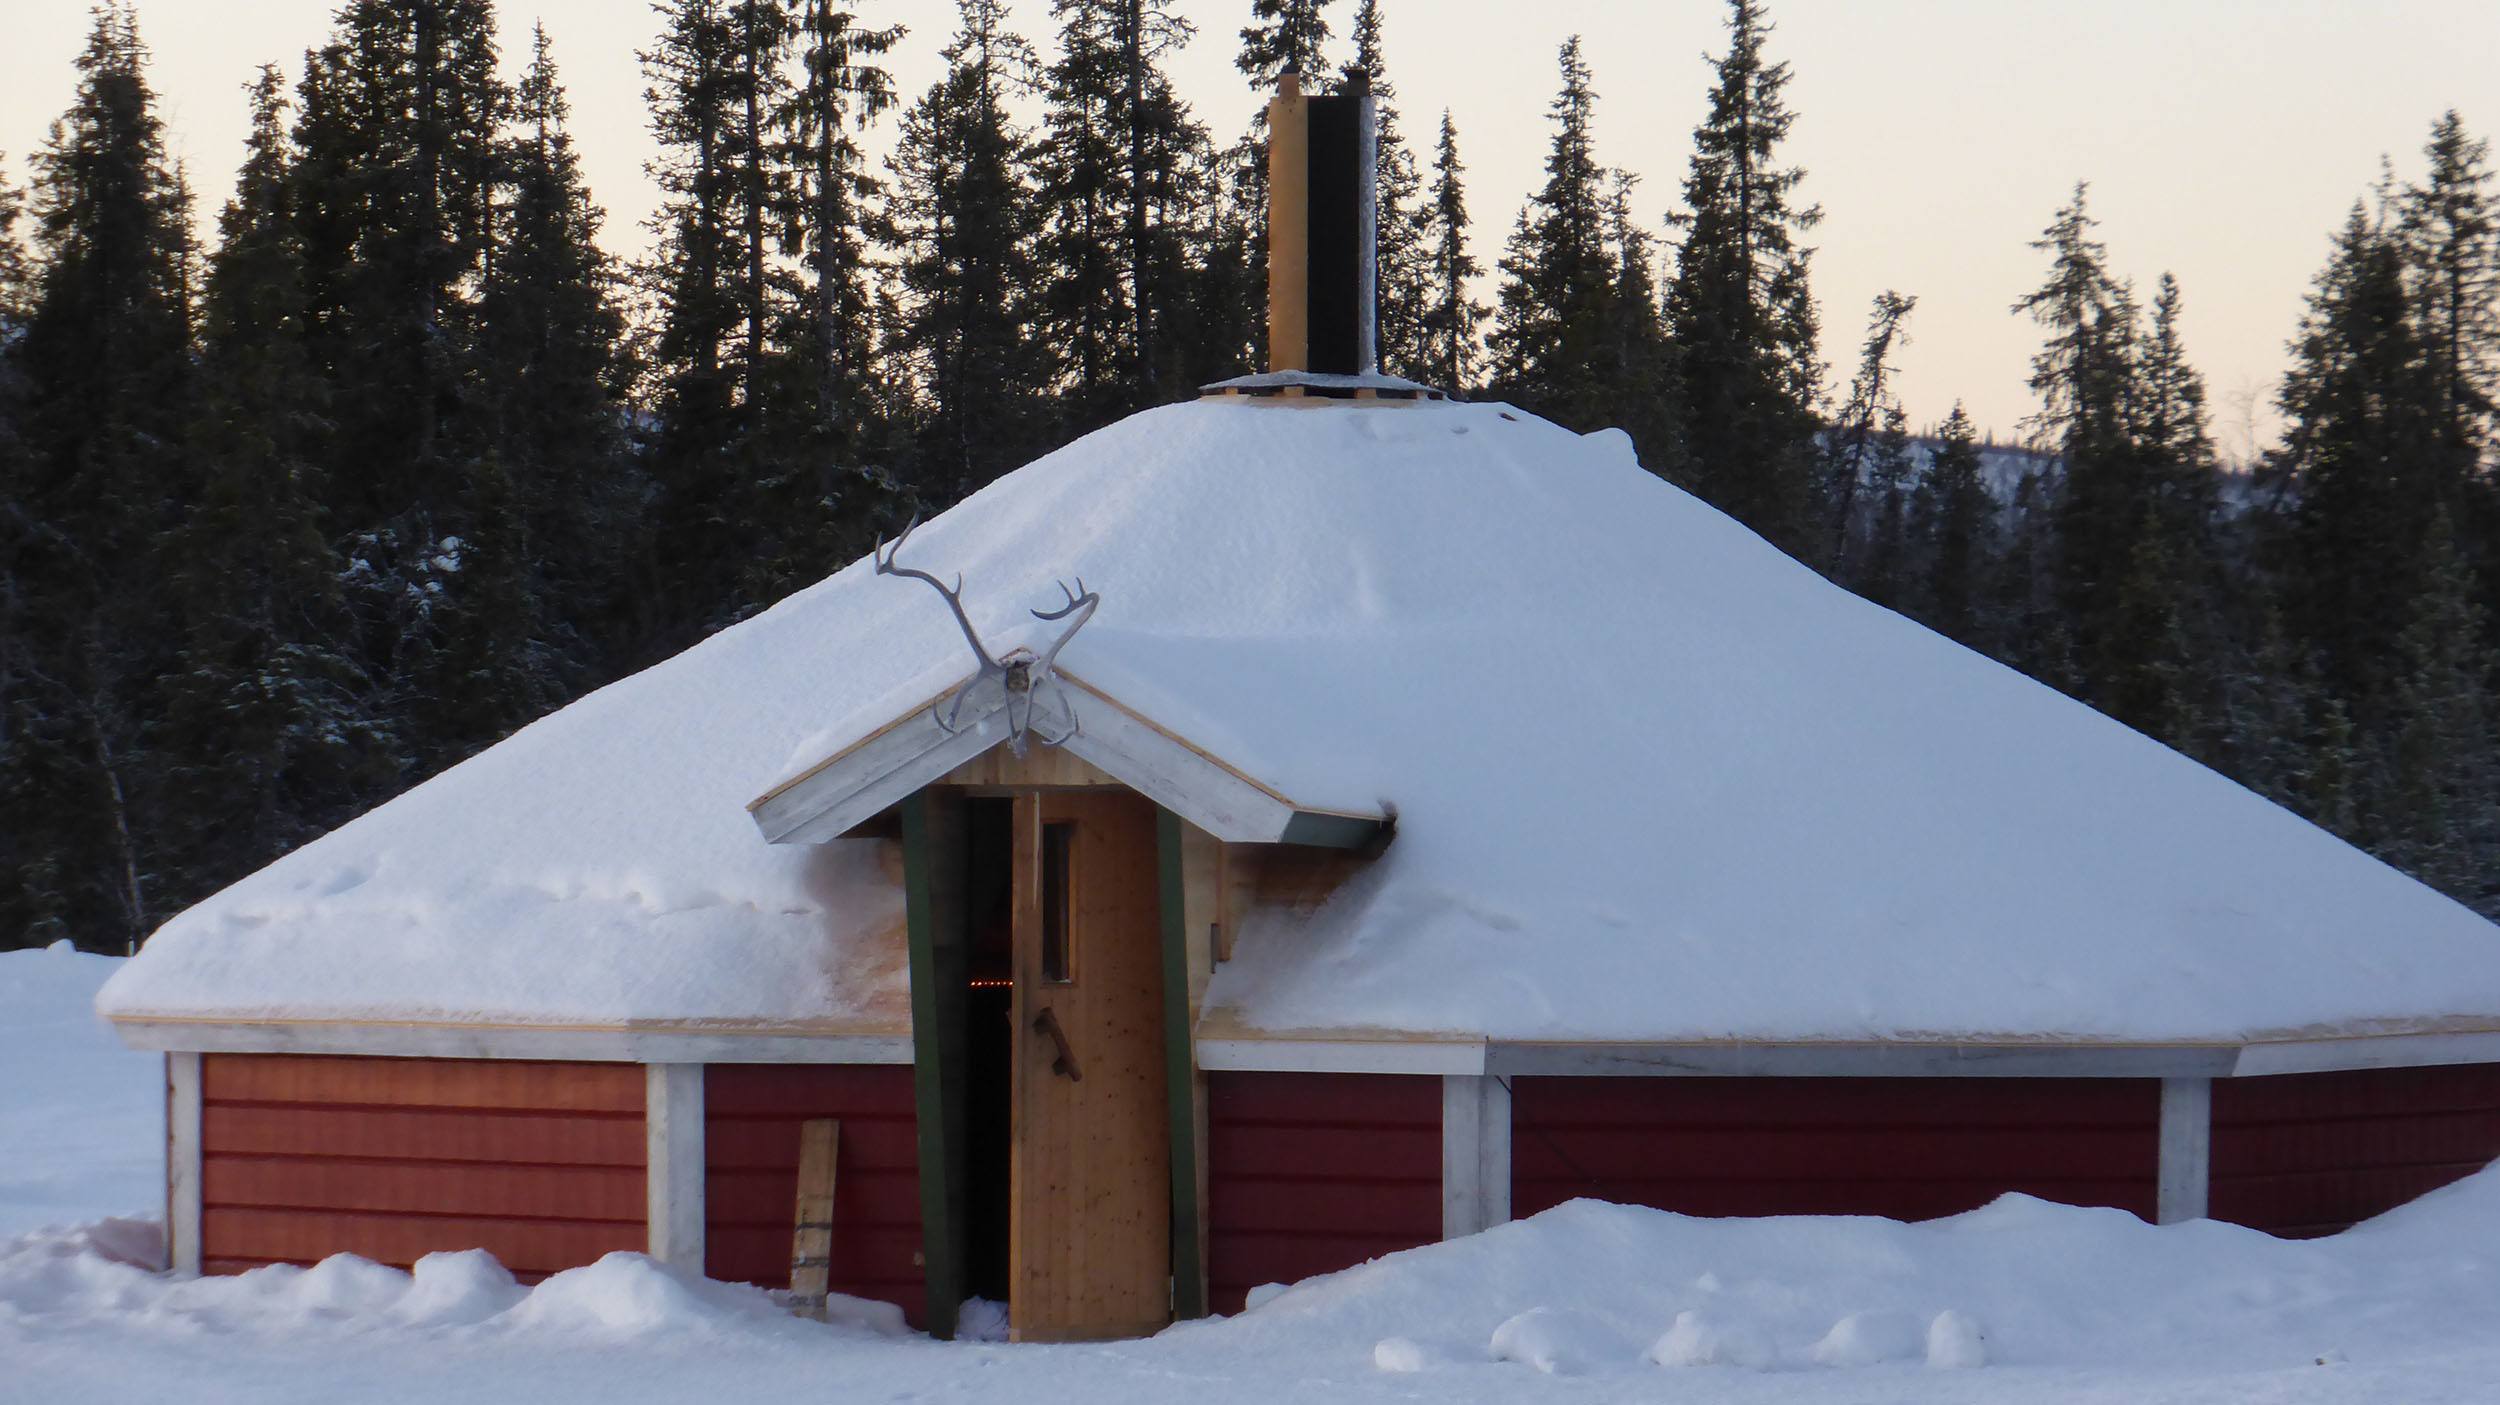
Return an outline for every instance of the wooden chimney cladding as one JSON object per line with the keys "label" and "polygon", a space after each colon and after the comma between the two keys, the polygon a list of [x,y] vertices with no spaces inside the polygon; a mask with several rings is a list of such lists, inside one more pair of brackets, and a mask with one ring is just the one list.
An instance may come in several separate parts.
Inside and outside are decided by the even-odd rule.
{"label": "wooden chimney cladding", "polygon": [[593,1261],[611,1250],[641,1250],[645,1244],[644,1072],[627,1064],[211,1054],[202,1059],[202,1269],[230,1273],[275,1262],[307,1264],[341,1251],[404,1267],[428,1252],[484,1247],[525,1281]]}
{"label": "wooden chimney cladding", "polygon": [[1347,1268],[1383,1254],[1434,1242],[1441,1238],[1441,1080],[1436,1077],[1350,1074],[1221,1072],[1207,1074],[1209,1307],[1220,1314],[1240,1312],[1249,1288]]}
{"label": "wooden chimney cladding", "polygon": [[2330,1234],[2478,1170],[2500,1155],[2500,1064],[2315,1073],[2215,1081],[2213,1087],[2212,1176],[2209,1205],[2212,1217],[2289,1236]]}
{"label": "wooden chimney cladding", "polygon": [[777,1288],[789,1286],[802,1123],[815,1119],[840,1120],[838,1180],[829,1285],[834,1292],[897,1303],[916,1326],[923,1321],[922,1235],[913,1074],[909,1065],[713,1065],[706,1068],[706,1274],[712,1278]]}
{"label": "wooden chimney cladding", "polygon": [[1521,1078],[1512,1084],[1513,1213],[1522,1218],[1574,1197],[1587,1196],[1705,1216],[1852,1214],[1922,1220],[1975,1208],[2009,1191],[2072,1204],[2114,1206],[2152,1217],[2156,1188],[2158,1083],[2133,1079]]}

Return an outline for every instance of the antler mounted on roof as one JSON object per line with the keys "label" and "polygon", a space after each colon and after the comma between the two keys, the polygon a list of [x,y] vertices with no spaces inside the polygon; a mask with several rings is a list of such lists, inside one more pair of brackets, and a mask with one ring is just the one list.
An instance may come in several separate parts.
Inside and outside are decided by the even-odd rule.
{"label": "antler mounted on roof", "polygon": [[[1059,583],[1067,602],[1057,609],[1030,611],[1037,621],[1072,620],[1039,655],[1022,646],[994,658],[980,639],[961,602],[962,578],[958,575],[952,588],[927,571],[899,566],[896,559],[900,549],[920,523],[916,516],[892,543],[880,543],[873,557],[875,573],[921,580],[943,597],[978,660],[977,674],[930,710],[934,722],[950,735],[958,731],[967,702],[978,693],[985,697],[993,686],[1002,695],[1007,716],[1009,746],[1018,757],[1025,754],[1028,735],[1053,748],[1079,734],[1078,718],[1064,689],[1053,686],[1055,659],[1073,635],[1089,620],[1100,602],[1098,594],[1086,590],[1080,576],[1074,589]],[[1043,727],[1036,727],[1037,708],[1055,709],[1057,718]]]}

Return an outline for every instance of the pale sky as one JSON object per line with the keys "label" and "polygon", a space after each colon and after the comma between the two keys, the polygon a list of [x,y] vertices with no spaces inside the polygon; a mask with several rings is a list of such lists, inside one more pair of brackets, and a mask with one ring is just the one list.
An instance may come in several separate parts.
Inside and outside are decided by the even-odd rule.
{"label": "pale sky", "polygon": [[[2270,400],[2307,286],[2348,206],[2377,176],[2383,154],[2410,177],[2432,120],[2453,105],[2478,136],[2500,134],[2500,3],[2470,0],[1771,0],[1773,56],[1793,64],[1791,160],[1807,169],[1806,197],[1824,207],[1815,271],[1832,383],[1845,385],[1870,298],[1889,287],[1918,297],[1900,367],[1912,421],[1932,424],[1960,397],[1982,426],[2010,436],[2033,407],[2023,383],[2039,336],[2007,307],[2038,282],[2044,265],[2028,245],[2078,179],[2088,179],[2114,267],[2146,289],[2167,269],[2183,281],[2189,348],[2212,384],[2217,440],[2234,456],[2271,432]],[[1654,220],[1676,199],[1709,78],[1702,56],[1724,48],[1723,3],[1701,0],[1385,0],[1387,59],[1409,143],[1426,149],[1445,106],[1458,123],[1479,258],[1492,264],[1525,196],[1540,180],[1560,42],[1580,33],[1596,79],[1599,159],[1641,174],[1640,209]],[[208,220],[229,190],[245,127],[243,86],[262,60],[289,64],[326,37],[335,0],[139,0],[176,151],[187,160]],[[508,68],[526,56],[528,25],[543,18],[572,97],[577,135],[613,250],[640,253],[654,193],[641,169],[652,152],[634,55],[658,30],[643,0],[497,0]],[[88,24],[87,0],[11,0],[0,60],[0,146],[12,181],[72,94],[74,58]],[[1220,142],[1236,135],[1258,102],[1231,64],[1249,0],[1181,0],[1200,34],[1170,65],[1181,92]],[[955,19],[952,0],[859,0],[864,20],[911,26],[891,65],[903,93],[915,97],[935,77]],[[1015,24],[1048,55],[1049,0],[1013,0]],[[1354,5],[1338,0],[1332,11],[1342,32]],[[870,140],[881,151],[893,133],[889,118]]]}

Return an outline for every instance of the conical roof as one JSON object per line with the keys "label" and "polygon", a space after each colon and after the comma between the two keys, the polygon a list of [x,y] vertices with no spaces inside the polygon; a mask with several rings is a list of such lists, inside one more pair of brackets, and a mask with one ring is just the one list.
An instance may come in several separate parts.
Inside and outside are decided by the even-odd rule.
{"label": "conical roof", "polygon": [[[1171,731],[1306,805],[1397,809],[1396,842],[1313,913],[1261,913],[1208,988],[1208,1022],[1235,1031],[1404,1033],[1563,1040],[1983,1039],[2175,1042],[2500,1026],[2500,932],[2474,914],[2203,767],[1805,570],[1723,515],[1641,470],[1620,432],[1581,436],[1499,405],[1204,402],[1145,411],[1014,472],[918,530],[908,563],[965,579],[968,608],[995,646],[1042,636],[1026,609],[1060,602],[1054,579],[1082,576],[1103,600],[1061,665]],[[925,587],[874,575],[863,561],[665,663],[586,698],[180,915],[104,993],[116,1016],[385,1018],[883,1029],[907,1027],[898,872],[877,840],[768,846],[744,810],[757,793],[901,717],[969,669],[961,635]]]}

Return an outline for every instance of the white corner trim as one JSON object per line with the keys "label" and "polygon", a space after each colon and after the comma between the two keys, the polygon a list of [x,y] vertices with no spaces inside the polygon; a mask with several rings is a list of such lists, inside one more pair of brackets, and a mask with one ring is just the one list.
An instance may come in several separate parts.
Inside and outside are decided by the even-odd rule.
{"label": "white corner trim", "polygon": [[166,1054],[167,1210],[167,1267],[177,1275],[198,1276],[202,1266],[202,1197],[203,1140],[202,1056],[196,1052],[173,1052]]}
{"label": "white corner trim", "polygon": [[1452,1240],[1509,1221],[1511,1212],[1510,1091],[1500,1078],[1485,1075],[1445,1075],[1443,1079],[1443,1238]]}
{"label": "white corner trim", "polygon": [[275,1053],[647,1063],[774,1063],[909,1064],[914,1060],[909,1033],[842,1034],[651,1027],[604,1028],[364,1021],[235,1021],[125,1017],[113,1020],[123,1043],[135,1049],[221,1053]]}
{"label": "white corner trim", "polygon": [[1481,1075],[1444,1075],[1442,1107],[1442,1239],[1457,1239],[1484,1229],[1481,1175],[1483,1160],[1482,1097],[1478,1086],[1487,1080]]}
{"label": "white corner trim", "polygon": [[1480,1188],[1483,1226],[1487,1228],[1510,1222],[1512,1215],[1512,1093],[1506,1079],[1486,1074],[1477,1081],[1481,1097],[1478,1183]]}
{"label": "white corner trim", "polygon": [[701,1274],[705,1260],[705,1176],[706,1130],[704,1065],[692,1063],[649,1064],[646,1069],[646,1117],[647,1253],[654,1259]]}
{"label": "white corner trim", "polygon": [[1380,1040],[1329,1040],[1234,1038],[1201,1038],[1196,1044],[1197,1066],[1204,1071],[1254,1071],[1477,1075],[1485,1071],[1486,1046],[1480,1041],[1401,1042]]}
{"label": "white corner trim", "polygon": [[2203,1078],[2166,1078],[2161,1082],[2158,1148],[2157,1224],[2168,1225],[2207,1217],[2211,1158],[2211,1081]]}

